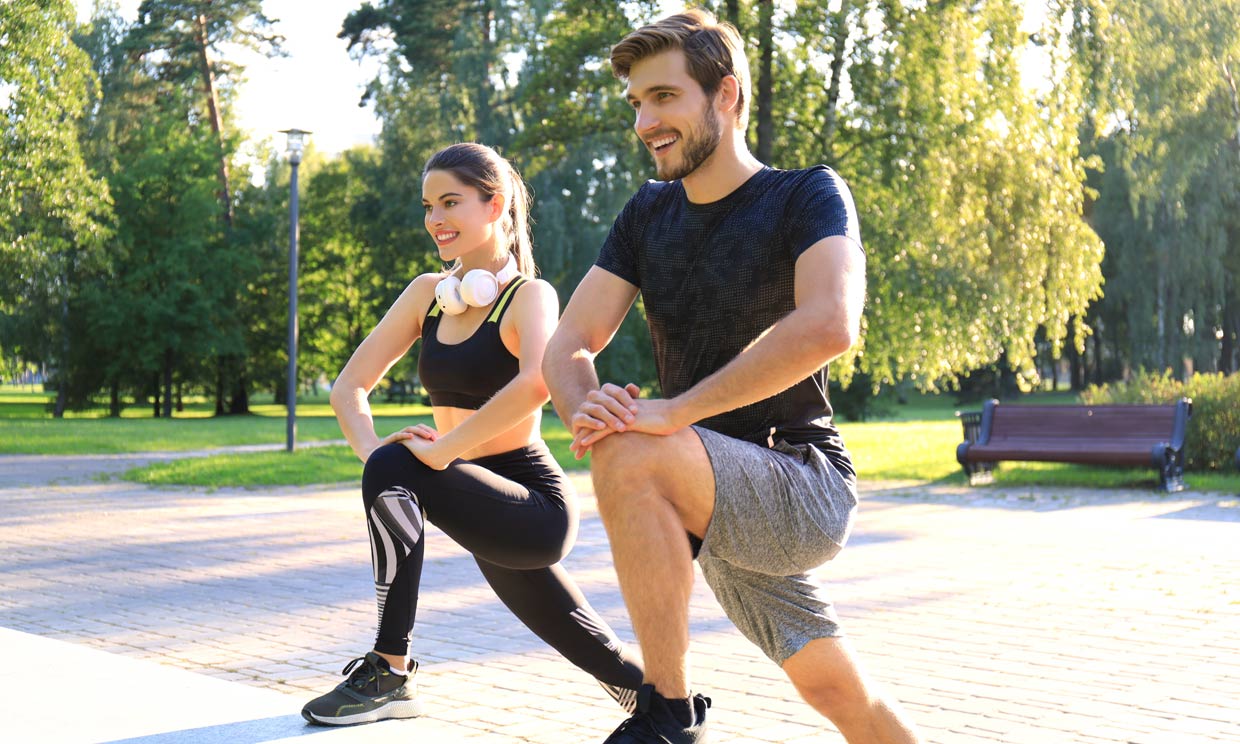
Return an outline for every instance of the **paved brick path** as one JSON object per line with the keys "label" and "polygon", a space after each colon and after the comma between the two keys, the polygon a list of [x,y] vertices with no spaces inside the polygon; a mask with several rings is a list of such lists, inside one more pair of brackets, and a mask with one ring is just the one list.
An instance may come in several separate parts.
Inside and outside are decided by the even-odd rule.
{"label": "paved brick path", "polygon": [[[1240,496],[1195,493],[1167,498],[1146,492],[1007,492],[867,484],[859,524],[848,549],[820,571],[871,674],[902,702],[929,742],[944,744],[1057,744],[1061,742],[1153,744],[1240,743]],[[0,458],[0,626],[291,695],[295,704],[333,686],[344,663],[367,648],[373,633],[373,599],[359,495],[351,488],[234,491],[154,490],[125,483],[88,481],[67,459]],[[469,556],[432,529],[415,641],[427,717],[385,725],[383,737],[423,742],[484,741],[599,742],[622,715],[586,675],[560,660],[515,621],[487,589]],[[842,742],[842,738],[804,706],[782,674],[734,631],[700,579],[693,598],[694,684],[714,697],[713,742]],[[586,500],[579,542],[566,563],[597,608],[625,638],[631,638],[605,538],[583,478],[577,480]],[[0,698],[8,704],[28,693],[8,678],[0,679]],[[32,680],[60,678],[67,670],[31,670]],[[44,741],[57,740],[50,722]]]}

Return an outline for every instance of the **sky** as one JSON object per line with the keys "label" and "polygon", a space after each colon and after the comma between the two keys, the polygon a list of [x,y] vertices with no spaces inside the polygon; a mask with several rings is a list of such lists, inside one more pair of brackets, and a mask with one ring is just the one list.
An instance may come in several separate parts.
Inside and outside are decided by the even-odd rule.
{"label": "sky", "polygon": [[[235,59],[246,67],[246,80],[239,89],[233,125],[247,132],[251,145],[267,140],[283,151],[284,139],[279,130],[294,128],[311,131],[310,140],[314,149],[331,156],[356,145],[373,142],[381,127],[372,106],[357,106],[366,84],[374,78],[380,63],[373,58],[360,63],[348,57],[345,40],[335,38],[346,15],[361,4],[362,0],[263,0],[264,11],[285,38],[286,57],[268,60],[248,53]],[[1026,0],[1026,29],[1033,30],[1045,16],[1045,0]],[[1027,84],[1039,74],[1034,70],[1046,64],[1032,48],[1025,61]],[[140,0],[118,0],[122,17],[133,22]],[[93,1],[74,0],[80,21],[88,20]],[[675,0],[662,0],[666,11],[673,12],[684,6]]]}

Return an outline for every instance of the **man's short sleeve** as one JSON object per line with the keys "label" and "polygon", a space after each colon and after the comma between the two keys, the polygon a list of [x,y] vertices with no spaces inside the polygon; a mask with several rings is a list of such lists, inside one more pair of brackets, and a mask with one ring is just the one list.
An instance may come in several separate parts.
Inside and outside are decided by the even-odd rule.
{"label": "man's short sleeve", "polygon": [[635,234],[634,223],[645,188],[642,188],[627,203],[615,221],[595,263],[599,267],[613,274],[635,286],[640,286],[640,271],[634,239]]}
{"label": "man's short sleeve", "polygon": [[851,193],[843,179],[828,167],[821,165],[810,169],[789,196],[789,205],[785,223],[793,259],[799,258],[802,253],[824,238],[836,236],[848,237],[863,250],[857,213]]}

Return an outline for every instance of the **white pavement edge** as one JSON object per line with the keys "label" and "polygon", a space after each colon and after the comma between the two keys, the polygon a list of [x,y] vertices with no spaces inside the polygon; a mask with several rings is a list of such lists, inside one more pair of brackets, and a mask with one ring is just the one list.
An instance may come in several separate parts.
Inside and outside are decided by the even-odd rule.
{"label": "white pavement edge", "polygon": [[126,657],[0,627],[0,694],[5,710],[0,719],[0,741],[66,744],[111,742],[119,744],[251,744],[288,741],[310,735],[317,742],[372,742],[396,737],[427,742],[502,742],[478,730],[429,719],[389,721],[359,727],[327,728],[307,725],[300,715],[303,698],[205,676],[148,661]]}

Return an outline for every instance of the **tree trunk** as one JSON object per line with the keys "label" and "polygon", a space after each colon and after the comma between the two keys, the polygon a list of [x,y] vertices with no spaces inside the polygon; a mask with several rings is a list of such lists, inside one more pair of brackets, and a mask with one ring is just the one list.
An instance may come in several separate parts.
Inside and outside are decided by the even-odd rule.
{"label": "tree trunk", "polygon": [[173,394],[173,386],[172,382],[173,372],[173,353],[171,349],[167,349],[165,353],[163,372],[163,414],[164,418],[172,418]]}
{"label": "tree trunk", "polygon": [[248,380],[244,368],[243,363],[234,380],[234,385],[230,402],[229,409],[229,414],[249,414],[248,401]]}
{"label": "tree trunk", "polygon": [[[1217,366],[1221,373],[1230,374],[1236,371],[1234,360],[1236,350],[1237,332],[1238,328],[1237,317],[1240,313],[1237,308],[1237,304],[1229,291],[1223,307],[1222,320],[1222,337],[1219,352],[1219,360]],[[1232,283],[1225,281],[1225,286]]]}
{"label": "tree trunk", "polygon": [[217,358],[216,363],[217,367],[216,371],[215,392],[215,407],[214,416],[222,416],[225,412],[225,400],[224,383],[225,377],[224,364],[223,360]]}
{"label": "tree trunk", "polygon": [[[725,21],[733,25],[740,33],[741,29],[741,17],[739,0],[726,0],[725,5]],[[742,33],[742,39],[744,38]]]}
{"label": "tree trunk", "polygon": [[184,385],[184,381],[178,381],[176,386],[175,403],[175,411],[179,413],[184,413],[183,391]]}
{"label": "tree trunk", "polygon": [[823,135],[823,145],[829,161],[834,161],[834,139],[838,124],[838,104],[847,43],[849,36],[849,28],[847,22],[849,3],[844,0],[834,22],[835,40],[830,70],[831,75],[828,87]]}
{"label": "tree trunk", "polygon": [[152,397],[153,403],[153,416],[159,419],[161,412],[160,387],[158,372],[152,377],[152,383],[153,393]]}
{"label": "tree trunk", "polygon": [[[1079,391],[1081,388],[1077,382],[1081,379],[1080,370],[1082,353],[1077,350],[1075,342],[1067,344],[1066,348],[1069,365],[1069,388],[1073,391]],[[1069,332],[1068,336],[1071,340],[1076,338],[1076,330],[1080,321],[1078,316],[1073,316],[1069,322]]]}
{"label": "tree trunk", "polygon": [[217,94],[211,69],[208,54],[207,20],[205,15],[199,15],[195,21],[195,38],[197,43],[200,66],[205,88],[209,119],[219,147],[219,162],[220,196],[224,212],[224,218],[227,225],[232,226],[233,212],[229,184],[229,174]]}
{"label": "tree trunk", "polygon": [[1240,160],[1240,93],[1228,59],[1222,63],[1222,68],[1225,80],[1230,90],[1230,96],[1235,123],[1235,138],[1233,142],[1235,153]]}
{"label": "tree trunk", "polygon": [[63,336],[61,347],[61,364],[57,374],[57,394],[54,409],[54,418],[59,419],[63,418],[67,406],[66,381],[66,375],[65,371],[68,367],[69,347],[68,314],[67,300],[62,300],[62,315],[61,332]]}
{"label": "tree trunk", "polygon": [[57,373],[57,392],[53,414],[55,419],[63,419],[67,405],[65,389],[65,382],[62,371]]}
{"label": "tree trunk", "polygon": [[1102,385],[1103,381],[1103,360],[1101,331],[1095,322],[1092,335],[1094,352],[1094,372],[1093,383],[1096,385]]}
{"label": "tree trunk", "polygon": [[114,418],[119,418],[122,410],[119,391],[119,383],[113,381],[110,386],[109,417]]}
{"label": "tree trunk", "polygon": [[1166,312],[1167,277],[1160,257],[1156,280],[1156,296],[1155,300],[1156,322],[1156,338],[1155,365],[1159,372],[1167,368]]}
{"label": "tree trunk", "polygon": [[494,43],[492,33],[494,12],[488,2],[481,15],[482,48],[483,62],[485,70],[481,85],[477,86],[475,97],[475,112],[478,141],[490,143],[502,144],[493,129],[492,102],[494,98],[491,80],[492,71],[491,66]]}
{"label": "tree trunk", "polygon": [[772,66],[773,62],[773,8],[774,0],[758,0],[759,71],[756,102],[758,118],[756,158],[763,163],[770,166],[773,147],[773,114],[772,110],[773,92]]}

